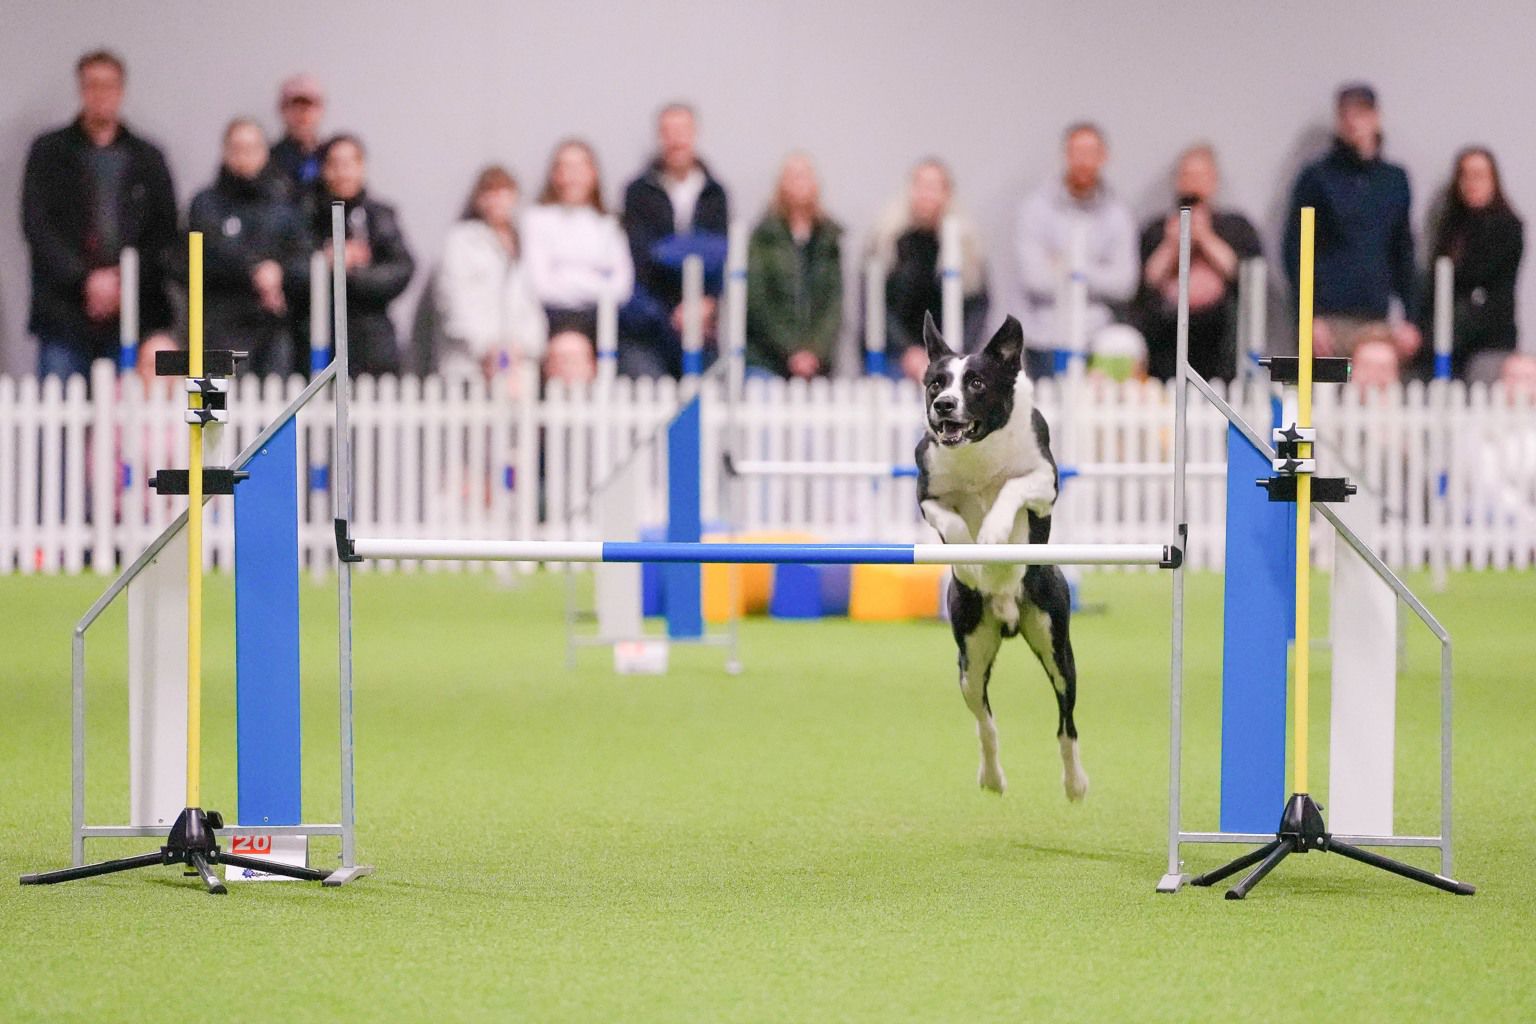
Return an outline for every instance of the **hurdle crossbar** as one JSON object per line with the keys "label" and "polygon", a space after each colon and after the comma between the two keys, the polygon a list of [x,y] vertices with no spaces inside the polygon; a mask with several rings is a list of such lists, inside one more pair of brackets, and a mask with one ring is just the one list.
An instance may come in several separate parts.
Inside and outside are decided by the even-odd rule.
{"label": "hurdle crossbar", "polygon": [[[786,460],[728,460],[725,469],[730,475],[742,477],[869,478],[916,478],[919,471],[917,465],[872,461],[817,462]],[[1059,466],[1059,475],[1063,481],[1075,478],[1113,480],[1172,479],[1175,469],[1173,463],[1085,463]],[[1188,476],[1202,478],[1217,478],[1226,475],[1225,462],[1190,463],[1185,469]]]}
{"label": "hurdle crossbar", "polygon": [[1171,544],[819,544],[590,542],[357,538],[339,537],[343,559],[368,559],[565,562],[694,563],[708,564],[777,563],[814,564],[922,564],[1145,565],[1173,568],[1182,563],[1182,550]]}

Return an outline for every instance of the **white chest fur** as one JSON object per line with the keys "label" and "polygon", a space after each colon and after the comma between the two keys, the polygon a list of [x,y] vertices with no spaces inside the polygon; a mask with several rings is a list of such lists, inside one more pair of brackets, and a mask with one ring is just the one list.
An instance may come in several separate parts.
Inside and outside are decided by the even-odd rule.
{"label": "white chest fur", "polygon": [[974,535],[980,528],[981,522],[997,500],[1000,490],[1008,481],[1049,467],[1032,427],[1030,402],[1016,400],[1012,415],[1006,426],[975,443],[953,448],[931,445],[928,450],[928,494],[961,515]]}

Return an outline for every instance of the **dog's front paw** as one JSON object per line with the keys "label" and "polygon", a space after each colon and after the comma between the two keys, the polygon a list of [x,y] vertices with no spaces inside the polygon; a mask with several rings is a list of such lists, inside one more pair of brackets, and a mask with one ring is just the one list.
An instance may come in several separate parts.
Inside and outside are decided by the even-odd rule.
{"label": "dog's front paw", "polygon": [[1049,518],[1052,514],[1055,498],[1026,501],[1023,506],[1028,512],[1040,518]]}
{"label": "dog's front paw", "polygon": [[1010,544],[1013,524],[1011,519],[1006,522],[999,522],[991,519],[983,521],[977,534],[976,543],[984,545]]}
{"label": "dog's front paw", "polygon": [[978,774],[978,783],[981,788],[1002,795],[1006,790],[1006,779],[999,763],[995,761],[989,762],[983,757]]}

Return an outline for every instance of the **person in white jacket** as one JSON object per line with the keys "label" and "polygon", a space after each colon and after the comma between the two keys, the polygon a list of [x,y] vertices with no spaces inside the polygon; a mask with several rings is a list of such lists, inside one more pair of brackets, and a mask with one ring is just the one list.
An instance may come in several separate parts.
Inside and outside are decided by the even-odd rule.
{"label": "person in white jacket", "polygon": [[522,228],[525,262],[533,290],[544,307],[550,326],[552,352],[562,352],[561,358],[574,361],[583,350],[589,362],[595,349],[599,303],[607,297],[616,309],[629,299],[634,285],[634,272],[627,240],[616,218],[606,212],[596,156],[585,141],[570,139],[556,145],[538,204],[523,213]]}
{"label": "person in white jacket", "polygon": [[482,372],[487,376],[514,368],[525,359],[546,362],[548,328],[545,314],[532,289],[526,269],[519,262],[515,216],[518,194],[515,179],[501,166],[489,166],[477,177],[461,219],[449,229],[436,282],[436,298],[449,348],[439,355],[439,370],[447,375]]}
{"label": "person in white jacket", "polygon": [[[1139,280],[1138,236],[1130,210],[1103,182],[1101,173],[1108,151],[1101,129],[1086,121],[1069,127],[1064,135],[1065,171],[1061,179],[1046,182],[1025,200],[1019,211],[1016,237],[1020,279],[1025,299],[1022,320],[1026,339],[1026,371],[1032,379],[1054,374],[1054,351],[1088,347],[1092,335],[1116,320],[1116,307],[1130,301]],[[1071,309],[1072,285],[1080,280],[1085,297],[1081,311]]]}

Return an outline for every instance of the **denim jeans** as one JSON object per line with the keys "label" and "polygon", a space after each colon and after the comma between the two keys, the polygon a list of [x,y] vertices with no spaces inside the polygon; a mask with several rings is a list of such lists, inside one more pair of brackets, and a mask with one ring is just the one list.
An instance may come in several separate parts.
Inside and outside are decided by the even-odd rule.
{"label": "denim jeans", "polygon": [[38,375],[41,379],[52,375],[65,378],[75,374],[89,378],[92,360],[92,354],[62,337],[52,336],[39,336]]}

